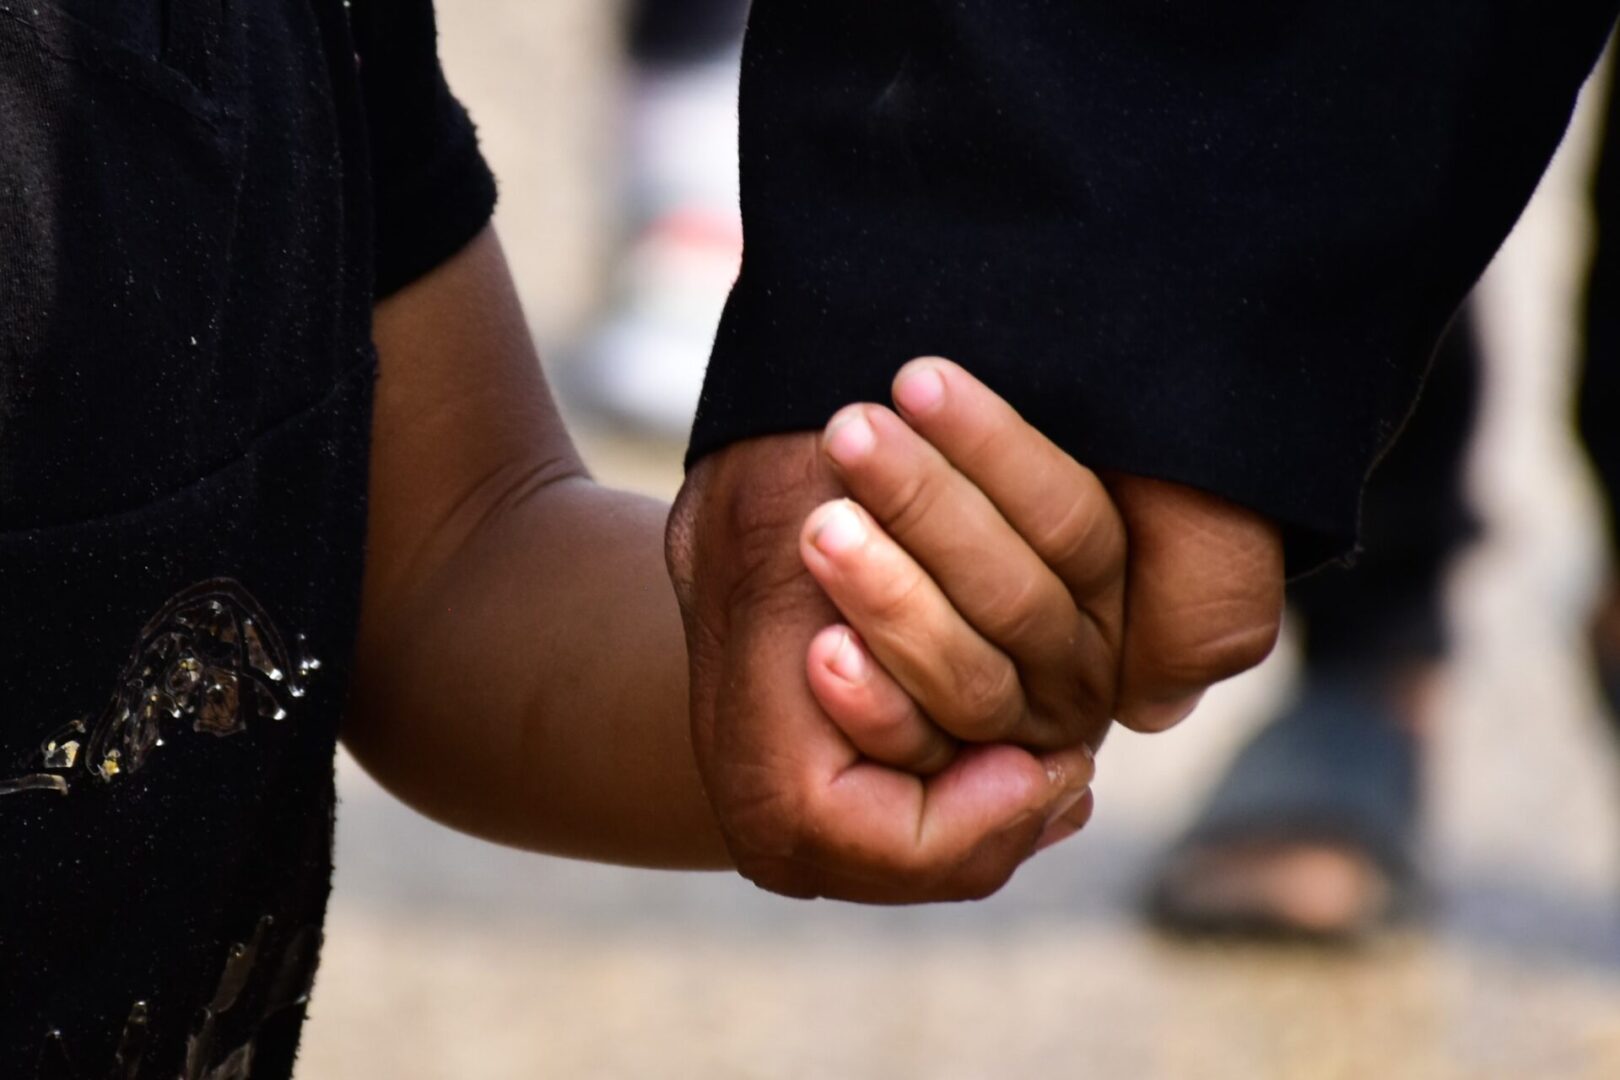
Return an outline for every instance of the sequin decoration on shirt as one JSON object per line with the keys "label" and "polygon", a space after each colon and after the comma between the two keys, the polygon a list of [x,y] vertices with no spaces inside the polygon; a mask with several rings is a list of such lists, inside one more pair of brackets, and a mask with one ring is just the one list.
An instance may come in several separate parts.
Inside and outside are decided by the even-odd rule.
{"label": "sequin decoration on shirt", "polygon": [[305,695],[308,679],[320,666],[300,634],[291,650],[261,604],[241,583],[229,578],[215,578],[190,587],[170,599],[146,625],[106,707],[96,716],[73,720],[44,740],[25,773],[0,781],[0,796],[38,790],[68,795],[75,784],[90,780],[108,784],[141,769],[166,738],[189,727],[192,732],[227,738],[245,731],[251,719],[286,720],[292,703]]}
{"label": "sequin decoration on shirt", "polygon": [[[259,1031],[272,1019],[289,1010],[306,1007],[312,988],[321,936],[317,927],[305,926],[286,934],[272,915],[260,918],[250,939],[230,946],[209,1003],[197,1011],[186,1044],[183,1066],[179,1074],[167,1073],[170,1080],[252,1080]],[[111,1080],[146,1080],[153,1070],[143,1068],[150,1035],[149,1027],[155,1006],[143,999],[133,1003],[120,1036],[110,1073],[76,1073],[65,1033],[56,1027],[46,1031],[37,1061],[34,1080],[62,1080],[83,1075],[104,1076]],[[245,1041],[231,1042],[221,1038],[221,1023],[228,1017],[247,1020]]]}

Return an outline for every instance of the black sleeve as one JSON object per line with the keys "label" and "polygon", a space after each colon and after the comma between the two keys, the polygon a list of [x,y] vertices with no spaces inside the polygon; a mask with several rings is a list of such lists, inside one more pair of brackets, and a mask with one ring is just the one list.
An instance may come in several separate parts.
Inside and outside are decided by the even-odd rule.
{"label": "black sleeve", "polygon": [[427,273],[464,247],[490,220],[496,200],[495,180],[480,153],[474,126],[446,84],[437,55],[437,32],[432,0],[352,0],[352,20],[370,136],[376,296],[382,298]]}
{"label": "black sleeve", "polygon": [[1215,0],[755,0],[744,61],[741,113],[745,265],[723,320],[690,450],[691,459],[746,436],[817,427],[849,400],[885,400],[890,376],[908,357],[938,353],[965,363],[1085,464],[1191,483],[1262,511],[1288,528],[1292,571],[1351,551],[1363,478],[1406,418],[1441,330],[1528,200],[1614,20],[1616,0]]}

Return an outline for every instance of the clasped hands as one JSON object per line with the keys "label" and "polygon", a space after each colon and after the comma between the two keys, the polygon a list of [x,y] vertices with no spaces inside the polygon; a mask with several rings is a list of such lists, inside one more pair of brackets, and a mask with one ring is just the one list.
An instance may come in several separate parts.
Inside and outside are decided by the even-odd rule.
{"label": "clasped hands", "polygon": [[761,887],[791,896],[899,903],[979,898],[997,891],[1030,855],[1079,831],[1091,814],[1094,756],[1112,720],[1139,731],[1162,731],[1189,715],[1208,686],[1257,664],[1275,644],[1283,597],[1282,543],[1273,525],[1250,511],[1182,485],[1124,475],[1099,476],[1061,451],[965,369],[942,359],[908,363],[893,382],[894,409],[864,403],[841,410],[823,432],[750,439],[708,456],[692,470],[670,517],[666,550],[685,625],[691,668],[693,748],[713,810],[738,870]]}

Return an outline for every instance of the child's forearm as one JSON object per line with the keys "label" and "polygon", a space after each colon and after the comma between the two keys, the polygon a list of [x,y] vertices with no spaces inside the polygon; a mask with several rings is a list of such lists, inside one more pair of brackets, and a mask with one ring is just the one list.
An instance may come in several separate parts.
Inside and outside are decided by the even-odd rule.
{"label": "child's forearm", "polygon": [[568,478],[512,497],[430,579],[422,581],[360,656],[361,696],[345,737],[358,757],[390,789],[419,810],[456,828],[507,844],[571,856],[651,866],[715,867],[728,865],[693,763],[688,734],[686,658],[677,607],[662,565],[663,505]]}
{"label": "child's forearm", "polygon": [[660,866],[726,865],[688,744],[686,654],[676,604],[662,561],[663,506],[597,487],[586,478],[550,400],[496,240],[487,232],[459,255],[377,307],[374,332],[380,360],[373,429],[367,559],[353,693],[343,737],[361,762],[392,792],[438,820],[500,842],[576,856]]}

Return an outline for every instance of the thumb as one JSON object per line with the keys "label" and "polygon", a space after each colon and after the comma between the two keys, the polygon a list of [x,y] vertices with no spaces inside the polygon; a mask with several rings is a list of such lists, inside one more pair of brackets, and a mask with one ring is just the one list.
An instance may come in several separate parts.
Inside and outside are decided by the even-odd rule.
{"label": "thumb", "polygon": [[1164,731],[1189,715],[1209,686],[1256,666],[1272,651],[1278,636],[1284,602],[1284,562],[1280,532],[1268,519],[1226,500],[1180,484],[1134,476],[1113,476],[1108,483],[1127,527],[1129,550],[1125,627],[1116,718],[1127,727],[1144,732]]}

